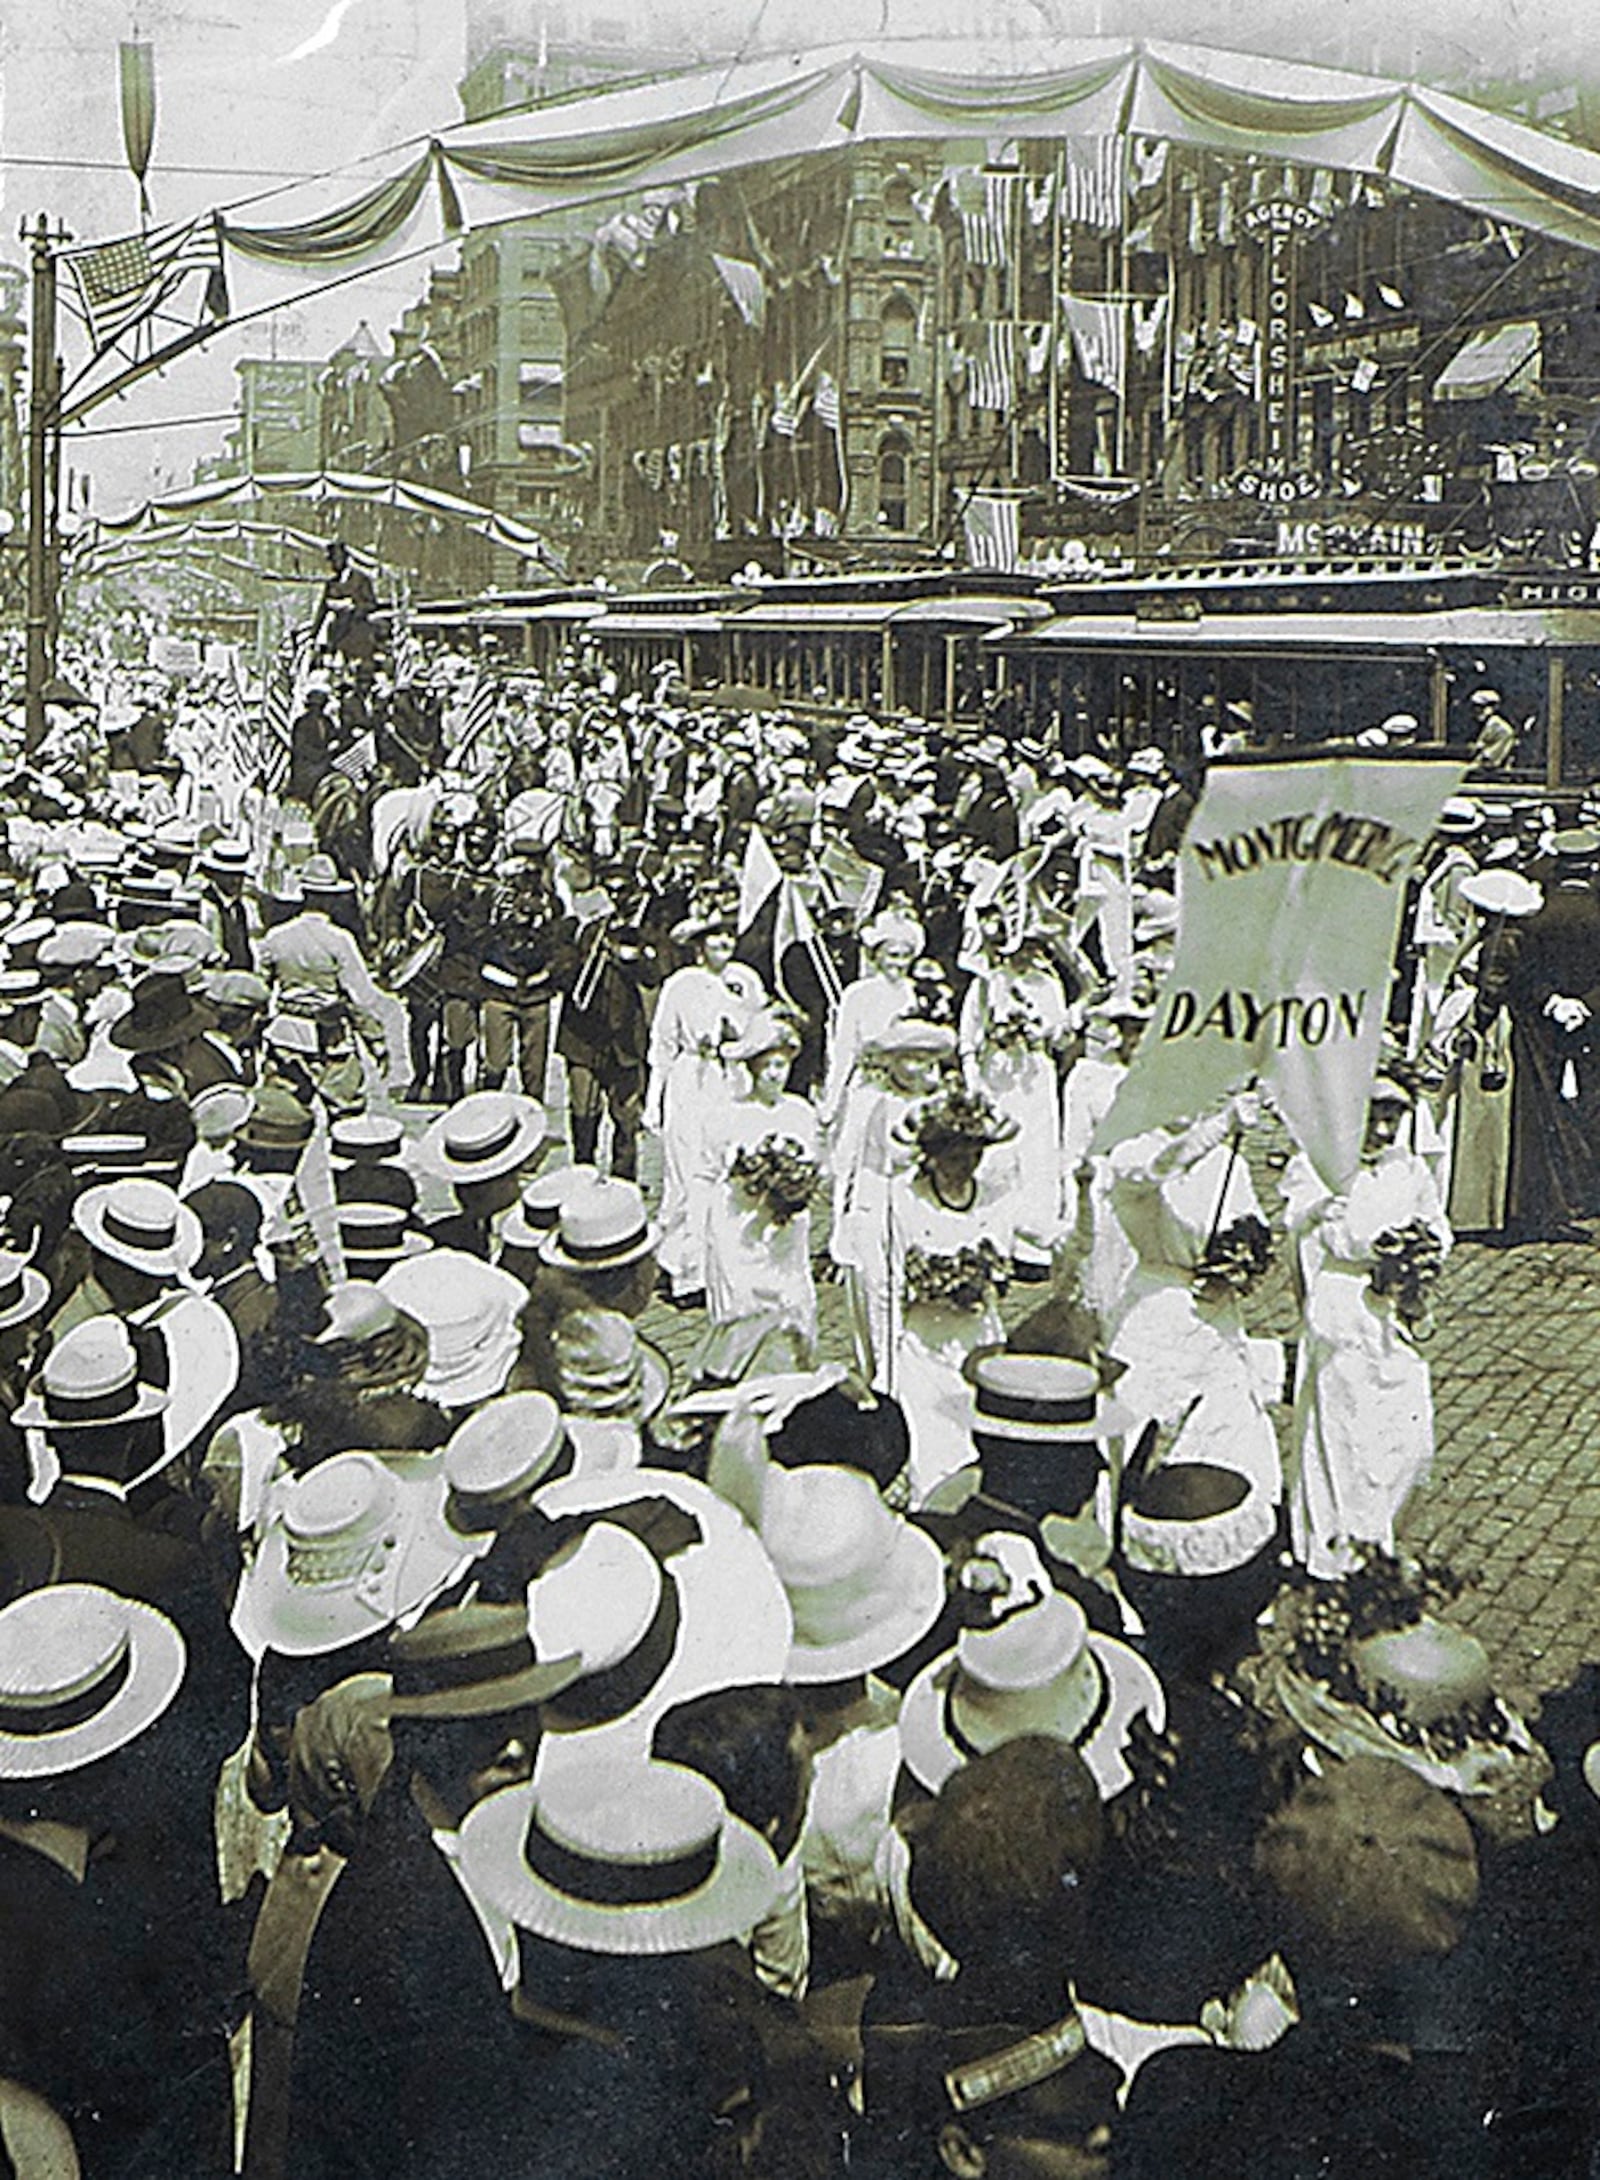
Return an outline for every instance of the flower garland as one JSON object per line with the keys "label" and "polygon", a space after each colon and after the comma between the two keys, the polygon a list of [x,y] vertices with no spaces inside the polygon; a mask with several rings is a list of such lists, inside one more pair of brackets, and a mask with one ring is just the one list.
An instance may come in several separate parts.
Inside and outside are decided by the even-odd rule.
{"label": "flower garland", "polygon": [[1368,1284],[1374,1296],[1392,1299],[1396,1317],[1417,1337],[1425,1337],[1432,1328],[1431,1295],[1443,1265],[1444,1250],[1437,1232],[1423,1221],[1412,1221],[1403,1227],[1380,1232],[1373,1245],[1374,1261]]}
{"label": "flower garland", "polygon": [[943,1253],[908,1247],[905,1260],[905,1299],[908,1306],[937,1306],[967,1311],[980,1310],[997,1294],[1005,1292],[1010,1282],[1010,1265],[991,1240],[984,1238],[955,1252]]}
{"label": "flower garland", "polygon": [[817,1162],[806,1155],[800,1143],[786,1136],[768,1135],[756,1145],[739,1149],[730,1163],[729,1178],[750,1201],[764,1211],[774,1224],[786,1225],[809,1208],[820,1186],[821,1176]]}
{"label": "flower garland", "polygon": [[1191,1279],[1197,1293],[1219,1287],[1241,1298],[1251,1291],[1270,1267],[1273,1255],[1271,1230],[1258,1216],[1245,1214],[1209,1238]]}

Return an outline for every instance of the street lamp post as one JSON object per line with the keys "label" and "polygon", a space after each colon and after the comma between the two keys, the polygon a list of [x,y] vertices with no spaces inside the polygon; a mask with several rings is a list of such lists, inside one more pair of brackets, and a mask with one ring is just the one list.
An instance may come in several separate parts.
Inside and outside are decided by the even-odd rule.
{"label": "street lamp post", "polygon": [[67,238],[63,232],[52,233],[46,214],[40,214],[30,239],[32,290],[28,447],[28,491],[26,639],[26,748],[31,751],[41,744],[46,730],[44,690],[53,670],[53,630],[56,533],[52,483],[57,469],[51,453],[52,435],[58,431],[59,373],[55,336],[57,302],[55,247]]}

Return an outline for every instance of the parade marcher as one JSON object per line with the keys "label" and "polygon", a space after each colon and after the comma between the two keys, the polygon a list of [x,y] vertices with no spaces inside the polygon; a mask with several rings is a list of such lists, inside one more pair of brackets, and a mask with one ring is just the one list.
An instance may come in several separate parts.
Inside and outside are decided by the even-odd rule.
{"label": "parade marcher", "polygon": [[706,1276],[708,1313],[713,1326],[753,1321],[766,1329],[785,1327],[796,1333],[808,1359],[815,1350],[817,1305],[811,1262],[810,1197],[819,1182],[817,1117],[812,1104],[784,1087],[800,1040],[785,1018],[765,1013],[754,1016],[738,1040],[723,1048],[728,1064],[748,1070],[749,1092],[734,1099],[707,1126],[707,1154],[717,1179],[707,1207]]}
{"label": "parade marcher", "polygon": [[1289,1228],[1296,1241],[1305,1317],[1296,1394],[1296,1448],[1290,1504],[1294,1553],[1313,1575],[1326,1578],[1349,1571],[1362,1544],[1393,1550],[1395,1522],[1412,1490],[1426,1475],[1435,1449],[1430,1367],[1419,1343],[1430,1327],[1430,1290],[1452,1236],[1423,1160],[1395,1142],[1411,1099],[1405,1089],[1382,1077],[1373,1085],[1362,1167],[1346,1193],[1334,1195],[1301,1154],[1283,1179]]}
{"label": "parade marcher", "polygon": [[319,1085],[340,1109],[363,1103],[361,1061],[349,1042],[352,1032],[359,1033],[373,1052],[383,1080],[392,1088],[406,1080],[405,1026],[399,1005],[376,986],[355,939],[332,918],[332,905],[352,889],[325,857],[310,857],[300,876],[304,904],[300,911],[265,935],[257,948],[258,967],[271,979],[280,1010],[314,1024],[317,1038]]}

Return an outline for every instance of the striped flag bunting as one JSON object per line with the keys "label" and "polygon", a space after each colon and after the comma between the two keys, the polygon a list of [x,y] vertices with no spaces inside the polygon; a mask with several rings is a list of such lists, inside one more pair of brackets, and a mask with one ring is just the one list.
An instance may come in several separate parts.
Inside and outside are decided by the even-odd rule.
{"label": "striped flag bunting", "polygon": [[279,794],[290,767],[292,726],[299,709],[307,675],[310,650],[310,628],[289,629],[268,672],[263,695],[260,764],[262,784],[269,793]]}
{"label": "striped flag bunting", "polygon": [[369,729],[357,737],[347,750],[333,760],[333,769],[357,787],[361,786],[376,768],[377,758],[375,734]]}
{"label": "striped flag bunting", "polygon": [[1061,213],[1064,220],[1105,232],[1119,225],[1122,214],[1124,178],[1124,139],[1118,135],[1068,139],[1064,147],[1061,190]]}
{"label": "striped flag bunting", "polygon": [[982,329],[982,337],[976,353],[969,353],[968,397],[973,407],[1006,415],[1013,408],[1015,396],[1016,360],[1015,325],[1008,321],[990,321]]}
{"label": "striped flag bunting", "polygon": [[1123,300],[1086,299],[1065,295],[1061,298],[1063,315],[1084,377],[1123,396],[1126,388],[1127,352],[1127,306]]}
{"label": "striped flag bunting", "polygon": [[970,265],[1002,268],[1009,263],[1011,212],[1014,192],[1021,178],[1017,171],[957,170],[951,177],[952,200],[962,229],[963,244]]}
{"label": "striped flag bunting", "polygon": [[499,692],[497,684],[488,674],[480,673],[460,706],[463,717],[462,730],[451,756],[452,766],[462,768],[475,745],[491,723],[497,707]]}
{"label": "striped flag bunting", "polygon": [[793,440],[796,436],[804,404],[804,397],[798,387],[791,388],[781,383],[775,385],[773,405],[770,421],[772,431],[777,435]]}
{"label": "striped flag bunting", "polygon": [[813,404],[814,415],[826,429],[836,433],[841,429],[842,415],[838,383],[831,373],[824,371],[819,373]]}
{"label": "striped flag bunting", "polygon": [[989,492],[974,492],[968,497],[963,513],[968,562],[972,568],[1001,572],[1014,572],[1020,553],[1020,516],[1018,500],[1012,496]]}
{"label": "striped flag bunting", "polygon": [[61,254],[75,285],[95,352],[101,352],[154,313],[189,273],[203,270],[208,276],[207,307],[218,315],[226,310],[221,242],[216,217],[207,216]]}

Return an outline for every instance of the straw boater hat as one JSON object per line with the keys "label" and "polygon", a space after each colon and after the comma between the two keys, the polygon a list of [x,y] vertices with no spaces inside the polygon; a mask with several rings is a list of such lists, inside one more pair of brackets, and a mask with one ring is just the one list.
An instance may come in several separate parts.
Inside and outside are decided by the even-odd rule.
{"label": "straw boater hat", "polygon": [[397,1116],[372,1112],[364,1112],[337,1117],[330,1126],[330,1162],[336,1170],[388,1162],[398,1158],[405,1141],[404,1122]]}
{"label": "straw boater hat", "polygon": [[332,858],[326,854],[314,853],[299,867],[298,880],[301,893],[308,902],[350,894],[354,891],[353,882],[340,873]]}
{"label": "straw boater hat", "polygon": [[334,1456],[278,1488],[269,1503],[267,1526],[259,1551],[240,1581],[232,1619],[235,1635],[252,1658],[271,1650],[289,1656],[319,1655],[344,1648],[412,1613],[444,1589],[470,1556],[467,1546],[438,1519],[438,1456],[385,1461],[367,1452],[345,1452]]}
{"label": "straw boater hat", "polygon": [[537,1657],[528,1629],[525,1605],[472,1602],[431,1611],[412,1627],[396,1630],[386,1647],[393,1687],[387,1713],[392,1720],[473,1719],[528,1708],[559,1694],[582,1668],[576,1656],[545,1662]]}
{"label": "straw boater hat", "polygon": [[[572,1514],[591,1517],[579,1538],[548,1566],[529,1590],[529,1624],[540,1655],[581,1654],[585,1674],[548,1714],[541,1766],[552,1766],[599,1744],[644,1753],[656,1719],[675,1702],[728,1686],[778,1681],[783,1675],[793,1635],[785,1592],[761,1544],[734,1509],[691,1477],[642,1468],[624,1476],[572,1477],[539,1490],[535,1504],[553,1520]],[[655,1528],[653,1515],[666,1527],[666,1543],[659,1549],[635,1531]]]}
{"label": "straw boater hat", "polygon": [[512,1208],[501,1226],[502,1248],[513,1250],[537,1250],[558,1225],[561,1208],[568,1196],[600,1178],[597,1168],[585,1161],[572,1165],[553,1168],[534,1177],[523,1185],[518,1204]]}
{"label": "straw boater hat", "polygon": [[992,1626],[964,1629],[955,1649],[920,1672],[905,1696],[900,1723],[903,1755],[915,1778],[933,1793],[965,1762],[1024,1734],[1047,1734],[1077,1745],[1107,1801],[1132,1782],[1125,1751],[1133,1721],[1143,1714],[1158,1731],[1165,1721],[1165,1698],[1158,1678],[1143,1658],[1114,1638],[1090,1631],[1083,1610],[1073,1599],[1051,1587],[1041,1568],[1030,1586]]}
{"label": "straw boater hat", "polygon": [[100,962],[116,943],[116,933],[110,925],[86,920],[65,922],[40,942],[37,958],[40,969],[85,967]]}
{"label": "straw boater hat", "polygon": [[52,1435],[68,1430],[130,1424],[163,1414],[170,1402],[167,1392],[141,1382],[138,1357],[127,1325],[121,1318],[107,1314],[84,1320],[57,1338],[12,1420],[20,1429],[38,1428]]}
{"label": "straw boater hat", "polygon": [[417,1144],[415,1159],[426,1171],[453,1183],[494,1180],[527,1163],[549,1136],[544,1109],[537,1101],[502,1092],[475,1092],[450,1108],[431,1125]]}
{"label": "straw boater hat", "polygon": [[0,1779],[39,1779],[74,1772],[126,1746],[161,1717],[178,1693],[185,1673],[186,1648],[179,1630],[159,1611],[95,1585],[70,1582],[32,1591],[0,1609]]}
{"label": "straw boater hat", "polygon": [[131,1178],[113,1181],[85,1191],[73,1204],[73,1225],[94,1248],[123,1263],[156,1276],[175,1279],[190,1271],[202,1252],[203,1235],[199,1219],[171,1188],[158,1181]]}
{"label": "straw boater hat", "polygon": [[1520,917],[1535,913],[1544,903],[1544,890],[1539,884],[1514,871],[1495,869],[1475,873],[1462,881],[1457,889],[1461,898],[1484,914]]}
{"label": "straw boater hat", "polygon": [[625,1419],[636,1425],[649,1419],[659,1410],[670,1387],[671,1370],[663,1355],[640,1336],[632,1320],[616,1311],[593,1308],[564,1310],[552,1332],[552,1348],[562,1405],[572,1421],[606,1418]]}
{"label": "straw boater hat", "polygon": [[492,1795],[467,1816],[460,1834],[461,1871],[468,1886],[522,1929],[576,1950],[609,1955],[666,1955],[703,1950],[746,1935],[765,1917],[779,1892],[778,1864],[759,1834],[730,1813],[718,1789],[698,1772],[650,1759],[568,1766],[533,1785]]}
{"label": "straw boater hat", "polygon": [[539,1390],[503,1394],[489,1401],[458,1426],[444,1449],[445,1517],[451,1527],[468,1538],[488,1535],[538,1487],[560,1481],[574,1470],[576,1454],[555,1401]]}
{"label": "straw boater hat", "polygon": [[310,1109],[289,1090],[276,1083],[265,1083],[255,1091],[251,1110],[238,1131],[238,1143],[247,1152],[298,1153],[310,1141],[315,1125]]}
{"label": "straw boater hat", "polygon": [[26,1253],[0,1248],[0,1332],[36,1317],[50,1299],[50,1284],[46,1276],[34,1267],[33,1256],[38,1240]]}
{"label": "straw boater hat", "polygon": [[397,1263],[383,1274],[378,1286],[393,1303],[427,1327],[430,1359],[418,1391],[447,1408],[471,1407],[501,1391],[520,1350],[519,1316],[529,1292],[512,1274],[459,1250],[432,1248],[423,1255]]}
{"label": "straw boater hat", "polygon": [[789,1599],[795,1632],[784,1676],[790,1683],[817,1684],[850,1679],[902,1657],[936,1621],[945,1603],[944,1558],[933,1538],[888,1509],[869,1477],[849,1468],[815,1465],[789,1469],[774,1465],[763,1480],[760,1537]]}
{"label": "straw boater hat", "polygon": [[428,1252],[432,1246],[428,1236],[408,1226],[409,1214],[403,1206],[362,1200],[341,1200],[335,1208],[341,1248],[347,1260],[358,1260],[364,1264],[394,1264]]}
{"label": "straw boater hat", "polygon": [[248,842],[219,838],[206,849],[200,859],[203,868],[218,875],[249,876],[252,864],[252,851]]}
{"label": "straw boater hat", "polygon": [[657,1247],[660,1230],[648,1220],[642,1193],[632,1182],[614,1178],[597,1180],[564,1196],[555,1230],[544,1237],[539,1250],[544,1261],[553,1267],[579,1273],[618,1269],[638,1261]]}
{"label": "straw boater hat", "polygon": [[325,1306],[326,1324],[313,1341],[346,1384],[359,1391],[378,1393],[410,1390],[418,1386],[427,1368],[429,1352],[428,1330],[414,1317],[397,1307],[379,1285],[352,1278],[332,1289]]}

